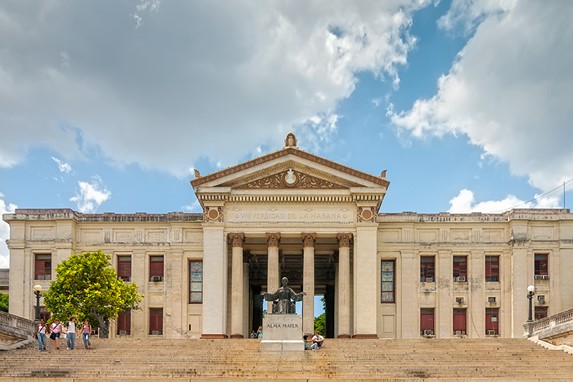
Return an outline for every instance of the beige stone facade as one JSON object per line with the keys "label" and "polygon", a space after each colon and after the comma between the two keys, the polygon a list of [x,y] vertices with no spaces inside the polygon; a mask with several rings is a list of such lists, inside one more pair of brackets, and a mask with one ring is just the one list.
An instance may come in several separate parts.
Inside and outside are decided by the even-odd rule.
{"label": "beige stone facade", "polygon": [[370,175],[299,150],[293,135],[281,150],[207,176],[197,173],[192,185],[204,213],[134,214],[83,214],[67,209],[19,209],[3,217],[10,225],[10,313],[33,319],[35,303],[33,288],[37,283],[48,289],[57,264],[74,253],[101,249],[112,256],[112,264],[124,279],[136,283],[145,296],[140,310],[126,313],[114,324],[112,335],[148,336],[157,334],[169,338],[213,338],[246,337],[261,324],[263,311],[267,309],[260,293],[278,288],[281,277],[287,276],[293,289],[307,292],[302,305],[303,331],[312,332],[315,294],[325,296],[328,337],[402,338],[467,336],[473,338],[490,336],[521,337],[528,314],[527,285],[537,287],[533,303],[536,314],[553,314],[573,307],[573,215],[567,210],[514,210],[501,214],[379,214],[389,183],[384,172],[379,176]]}

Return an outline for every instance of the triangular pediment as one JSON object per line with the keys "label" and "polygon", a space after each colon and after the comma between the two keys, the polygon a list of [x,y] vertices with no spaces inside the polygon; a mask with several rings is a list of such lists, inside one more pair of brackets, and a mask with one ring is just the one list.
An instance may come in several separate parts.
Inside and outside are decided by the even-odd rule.
{"label": "triangular pediment", "polygon": [[389,184],[384,171],[377,177],[306,152],[293,145],[287,145],[285,140],[285,148],[277,151],[202,177],[197,170],[195,179],[191,182],[198,200],[204,208],[209,204],[209,210],[221,217],[220,210],[225,203],[260,202],[286,202],[290,201],[332,203],[361,203],[362,206],[369,205],[377,211],[381,204]]}
{"label": "triangular pediment", "polygon": [[359,187],[376,188],[386,188],[390,184],[385,178],[370,175],[295,148],[287,148],[226,169],[209,175],[196,177],[191,183],[193,187],[210,188],[227,188],[239,190],[253,189],[346,189]]}

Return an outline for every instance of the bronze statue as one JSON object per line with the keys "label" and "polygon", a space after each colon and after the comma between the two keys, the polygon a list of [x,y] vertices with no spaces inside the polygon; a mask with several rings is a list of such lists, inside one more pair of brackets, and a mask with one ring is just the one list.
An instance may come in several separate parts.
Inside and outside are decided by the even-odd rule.
{"label": "bronze statue", "polygon": [[288,287],[288,278],[284,277],[282,279],[282,285],[276,292],[272,293],[264,293],[264,299],[267,301],[273,301],[272,310],[272,314],[296,314],[295,302],[301,300],[303,295],[306,295],[306,292],[302,292],[298,293],[294,292],[292,288]]}

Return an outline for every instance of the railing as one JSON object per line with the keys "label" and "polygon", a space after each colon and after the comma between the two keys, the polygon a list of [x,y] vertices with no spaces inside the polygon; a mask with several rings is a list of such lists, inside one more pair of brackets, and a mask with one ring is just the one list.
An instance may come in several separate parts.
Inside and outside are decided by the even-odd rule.
{"label": "railing", "polygon": [[4,334],[5,336],[9,336],[21,339],[26,339],[32,335],[35,329],[35,325],[33,321],[17,316],[4,312],[0,312],[0,333]]}
{"label": "railing", "polygon": [[545,338],[564,333],[569,331],[573,331],[573,308],[554,315],[538,320],[524,324],[525,336],[529,337],[537,335],[541,338]]}

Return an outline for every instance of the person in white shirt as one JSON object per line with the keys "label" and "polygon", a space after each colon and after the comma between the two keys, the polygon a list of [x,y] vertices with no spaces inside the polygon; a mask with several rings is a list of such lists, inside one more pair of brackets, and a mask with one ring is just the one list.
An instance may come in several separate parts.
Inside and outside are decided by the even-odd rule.
{"label": "person in white shirt", "polygon": [[67,330],[66,334],[67,348],[69,350],[73,350],[75,347],[76,329],[75,318],[76,317],[72,316],[67,324]]}
{"label": "person in white shirt", "polygon": [[312,340],[319,348],[323,345],[324,339],[324,337],[320,335],[320,332],[318,331],[317,330],[315,334],[312,338]]}

